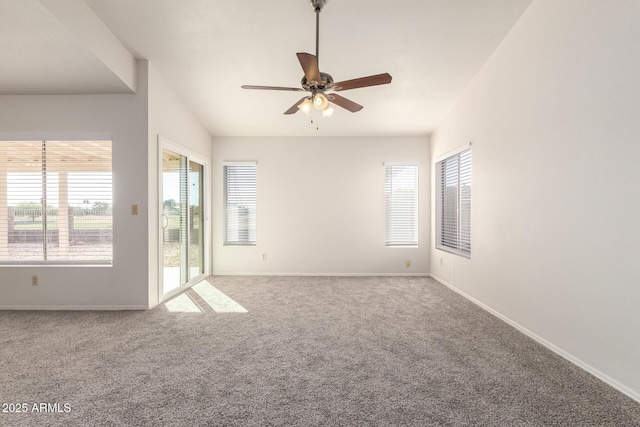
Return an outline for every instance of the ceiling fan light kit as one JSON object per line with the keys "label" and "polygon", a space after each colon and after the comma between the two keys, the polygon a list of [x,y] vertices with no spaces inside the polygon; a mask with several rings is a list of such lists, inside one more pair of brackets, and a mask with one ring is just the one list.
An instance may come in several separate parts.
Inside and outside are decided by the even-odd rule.
{"label": "ceiling fan light kit", "polygon": [[335,110],[330,106],[329,106],[323,110],[322,111],[322,116],[325,117],[331,116],[334,112]]}
{"label": "ceiling fan light kit", "polygon": [[321,93],[317,93],[314,98],[314,108],[321,111],[325,110],[328,106],[329,102],[325,96]]}
{"label": "ceiling fan light kit", "polygon": [[330,116],[335,110],[331,107],[330,102],[343,108],[353,113],[361,110],[363,106],[358,104],[332,92],[341,91],[391,83],[392,77],[387,73],[379,74],[335,83],[332,76],[319,70],[319,15],[328,0],[310,0],[316,15],[316,55],[302,52],[296,54],[304,73],[301,82],[301,88],[269,86],[243,85],[242,89],[310,92],[310,96],[306,96],[298,101],[284,113],[285,115],[294,114],[299,110],[303,111],[306,115],[310,114],[312,106],[322,112],[323,117]]}
{"label": "ceiling fan light kit", "polygon": [[296,106],[301,110],[301,111],[307,115],[309,115],[313,102],[308,98],[304,98],[302,102]]}

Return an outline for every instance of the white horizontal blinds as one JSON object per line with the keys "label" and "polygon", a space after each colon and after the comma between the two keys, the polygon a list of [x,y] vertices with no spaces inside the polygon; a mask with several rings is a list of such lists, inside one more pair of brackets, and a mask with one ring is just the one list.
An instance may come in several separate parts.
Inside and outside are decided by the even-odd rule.
{"label": "white horizontal blinds", "polygon": [[[111,141],[1,141],[0,149],[0,262],[13,264],[28,263],[59,263],[63,264],[110,263],[112,259],[112,202]],[[6,184],[2,184],[3,177]]]}
{"label": "white horizontal blinds", "polygon": [[471,194],[472,190],[471,183],[471,148],[460,153],[459,158],[460,163],[459,167],[460,169],[459,210],[460,229],[459,236],[459,250],[466,254],[470,255],[471,249]]}
{"label": "white horizontal blinds", "polygon": [[457,155],[449,158],[440,163],[440,170],[442,186],[440,190],[442,195],[441,216],[442,219],[440,225],[441,230],[440,237],[440,244],[446,247],[457,249],[459,237],[458,228],[459,171],[458,159]]}
{"label": "white horizontal blinds", "polygon": [[418,246],[418,165],[412,164],[385,164],[385,171],[386,226],[386,246]]}
{"label": "white horizontal blinds", "polygon": [[224,186],[224,245],[256,245],[256,218],[257,184],[257,168],[255,162],[227,163],[223,164]]}
{"label": "white horizontal blinds", "polygon": [[42,208],[42,186],[43,182],[42,141],[22,141],[18,142],[0,141],[0,262],[13,261],[17,262],[33,260],[42,260],[44,255],[44,232]]}
{"label": "white horizontal blinds", "polygon": [[[187,157],[183,155],[179,155],[179,198],[180,216],[179,235],[181,264],[186,262],[182,260],[188,260],[189,242],[189,212],[190,208],[188,176],[189,176]],[[180,283],[186,283],[189,279],[188,274],[190,269],[180,267]]]}
{"label": "white horizontal blinds", "polygon": [[437,235],[437,247],[441,249],[456,253],[465,256],[470,256],[471,244],[471,148],[468,148],[437,163],[436,168],[438,186],[437,209],[438,216]]}

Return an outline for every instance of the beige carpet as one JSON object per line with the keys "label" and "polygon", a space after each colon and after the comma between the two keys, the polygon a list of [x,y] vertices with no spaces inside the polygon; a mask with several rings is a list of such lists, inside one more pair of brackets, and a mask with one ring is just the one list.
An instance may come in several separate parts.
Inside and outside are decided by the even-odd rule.
{"label": "beige carpet", "polygon": [[1,426],[77,425],[106,426],[276,425],[385,426],[393,425],[514,426],[640,426],[640,405],[428,278],[218,277],[149,312],[0,312],[0,396],[3,403],[27,403],[27,413],[0,413]]}

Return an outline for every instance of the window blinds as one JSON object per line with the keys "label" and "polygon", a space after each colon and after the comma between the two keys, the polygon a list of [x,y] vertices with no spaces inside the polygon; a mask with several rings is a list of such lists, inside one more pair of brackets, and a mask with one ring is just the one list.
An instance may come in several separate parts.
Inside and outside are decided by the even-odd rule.
{"label": "window blinds", "polygon": [[0,141],[0,263],[7,264],[110,264],[112,260],[112,166],[111,141]]}
{"label": "window blinds", "polygon": [[471,146],[458,153],[448,157],[436,164],[437,193],[436,206],[437,217],[436,234],[436,248],[458,254],[470,258],[471,247]]}
{"label": "window blinds", "polygon": [[412,164],[385,164],[385,171],[386,228],[385,246],[418,246],[418,165]]}
{"label": "window blinds", "polygon": [[242,163],[227,163],[223,164],[224,208],[224,245],[256,245],[256,217],[257,183],[257,168],[255,162],[244,162]]}

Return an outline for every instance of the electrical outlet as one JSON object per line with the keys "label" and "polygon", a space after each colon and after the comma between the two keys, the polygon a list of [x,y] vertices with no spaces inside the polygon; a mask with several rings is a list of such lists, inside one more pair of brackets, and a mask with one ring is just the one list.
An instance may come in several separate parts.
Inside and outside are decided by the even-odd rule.
{"label": "electrical outlet", "polygon": [[412,261],[408,260],[405,262],[406,268],[410,268],[411,266],[411,262]]}
{"label": "electrical outlet", "polygon": [[266,253],[262,253],[261,256],[261,260],[266,261],[267,259],[267,255]]}
{"label": "electrical outlet", "polygon": [[37,286],[39,285],[38,276],[36,275],[32,275],[32,280],[31,282],[32,286]]}
{"label": "electrical outlet", "polygon": [[136,204],[132,204],[131,207],[131,215],[138,215],[138,205]]}

